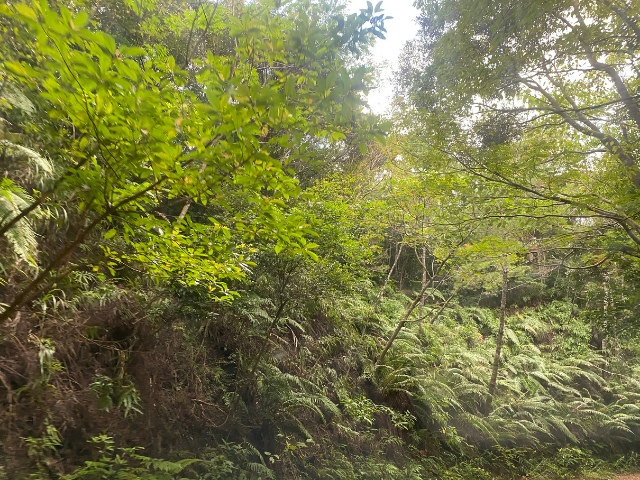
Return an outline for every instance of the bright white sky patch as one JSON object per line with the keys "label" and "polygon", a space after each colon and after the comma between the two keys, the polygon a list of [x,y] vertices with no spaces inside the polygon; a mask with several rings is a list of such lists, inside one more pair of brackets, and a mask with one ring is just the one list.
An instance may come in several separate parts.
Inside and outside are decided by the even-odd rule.
{"label": "bright white sky patch", "polygon": [[[380,71],[380,86],[369,94],[368,99],[371,110],[377,114],[384,114],[390,106],[393,96],[393,87],[391,81],[392,73],[398,66],[398,59],[405,43],[415,37],[418,30],[418,26],[415,20],[419,12],[413,5],[413,0],[383,0],[382,6],[385,14],[394,18],[384,23],[387,30],[386,40],[378,39],[372,51],[374,60]],[[349,0],[347,11],[352,12],[357,11],[361,8],[367,8],[366,0]],[[371,0],[375,7],[379,0],[375,1]]]}

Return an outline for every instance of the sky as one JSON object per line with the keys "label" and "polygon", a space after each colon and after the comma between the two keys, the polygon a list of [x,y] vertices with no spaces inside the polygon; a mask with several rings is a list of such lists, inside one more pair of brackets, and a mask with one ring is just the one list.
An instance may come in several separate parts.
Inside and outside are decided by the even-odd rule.
{"label": "sky", "polygon": [[[387,32],[385,41],[378,38],[372,52],[377,64],[387,64],[382,67],[380,87],[369,93],[368,99],[371,110],[378,114],[384,114],[391,103],[393,91],[391,79],[393,69],[397,68],[399,55],[403,48],[405,42],[414,38],[418,29],[415,19],[419,13],[417,9],[413,7],[413,0],[383,0],[382,6],[385,14],[394,18],[385,22]],[[367,6],[366,0],[350,0],[348,10],[354,12]],[[371,0],[374,5],[378,2]]]}

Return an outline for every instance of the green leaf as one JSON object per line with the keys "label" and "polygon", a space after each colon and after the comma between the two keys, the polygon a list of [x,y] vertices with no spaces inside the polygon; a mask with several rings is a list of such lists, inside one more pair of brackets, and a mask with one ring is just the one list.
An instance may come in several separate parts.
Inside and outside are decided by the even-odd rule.
{"label": "green leaf", "polygon": [[33,20],[37,20],[37,16],[34,10],[26,5],[22,4],[16,4],[15,7],[18,12],[26,17],[27,17]]}
{"label": "green leaf", "polygon": [[81,11],[81,12],[77,14],[75,18],[73,18],[72,23],[72,28],[77,31],[84,27],[88,22],[88,15],[86,11]]}
{"label": "green leaf", "polygon": [[99,31],[95,33],[98,40],[97,44],[106,49],[109,53],[114,54],[116,49],[116,44],[114,38],[109,35],[105,33]]}
{"label": "green leaf", "polygon": [[134,47],[122,46],[122,44],[119,48],[121,55],[135,57],[142,56],[146,56],[147,52],[142,48],[138,47]]}

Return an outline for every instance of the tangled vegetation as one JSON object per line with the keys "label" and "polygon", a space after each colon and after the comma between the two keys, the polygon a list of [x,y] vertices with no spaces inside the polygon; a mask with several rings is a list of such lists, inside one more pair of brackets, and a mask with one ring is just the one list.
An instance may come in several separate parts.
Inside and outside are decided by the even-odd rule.
{"label": "tangled vegetation", "polygon": [[640,299],[640,70],[640,3],[621,0],[420,0],[419,37],[407,44],[396,80],[397,97],[386,119],[367,113],[364,99],[374,83],[371,47],[386,31],[382,1],[350,14],[335,0],[177,2],[173,0],[10,0],[0,10],[0,479],[200,479],[454,480],[603,478],[640,467],[640,353],[637,334]]}

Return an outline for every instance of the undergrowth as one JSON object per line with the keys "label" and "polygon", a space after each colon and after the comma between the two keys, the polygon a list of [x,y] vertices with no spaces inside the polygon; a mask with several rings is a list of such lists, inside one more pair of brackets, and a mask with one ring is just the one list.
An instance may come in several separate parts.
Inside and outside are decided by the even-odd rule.
{"label": "undergrowth", "polygon": [[[11,390],[10,408],[4,414],[19,438],[5,430],[6,437],[26,448],[19,467],[8,458],[11,478],[71,479],[126,478],[263,479],[274,478],[345,479],[444,479],[525,478],[538,479],[605,478],[615,471],[635,469],[639,460],[633,449],[640,419],[637,403],[640,387],[633,377],[638,366],[625,360],[603,357],[584,347],[590,336],[569,304],[557,300],[541,307],[526,308],[510,318],[493,411],[484,412],[497,319],[494,311],[485,308],[453,306],[420,335],[414,325],[401,333],[383,364],[374,363],[382,343],[403,311],[404,297],[399,293],[384,301],[376,314],[368,306],[373,287],[365,283],[349,296],[309,300],[303,287],[274,321],[275,301],[253,293],[228,306],[202,304],[199,297],[178,296],[154,304],[156,323],[125,331],[117,319],[136,315],[137,305],[146,300],[144,290],[117,308],[113,303],[90,300],[55,306],[60,316],[76,326],[77,338],[59,336],[56,321],[40,328],[40,335],[27,345],[23,372],[32,372],[31,381]],[[43,428],[15,421],[36,401],[41,405]],[[81,431],[71,404],[81,400],[91,413]],[[104,313],[103,323],[80,321],[82,311],[93,307]],[[276,324],[263,358],[256,358],[271,324]],[[19,348],[15,340],[4,338],[4,349]],[[89,341],[91,356],[77,355]],[[169,314],[175,319],[168,328],[161,320]],[[159,457],[142,455],[141,445]],[[69,458],[80,464],[69,472]],[[112,435],[97,435],[104,428]]]}

